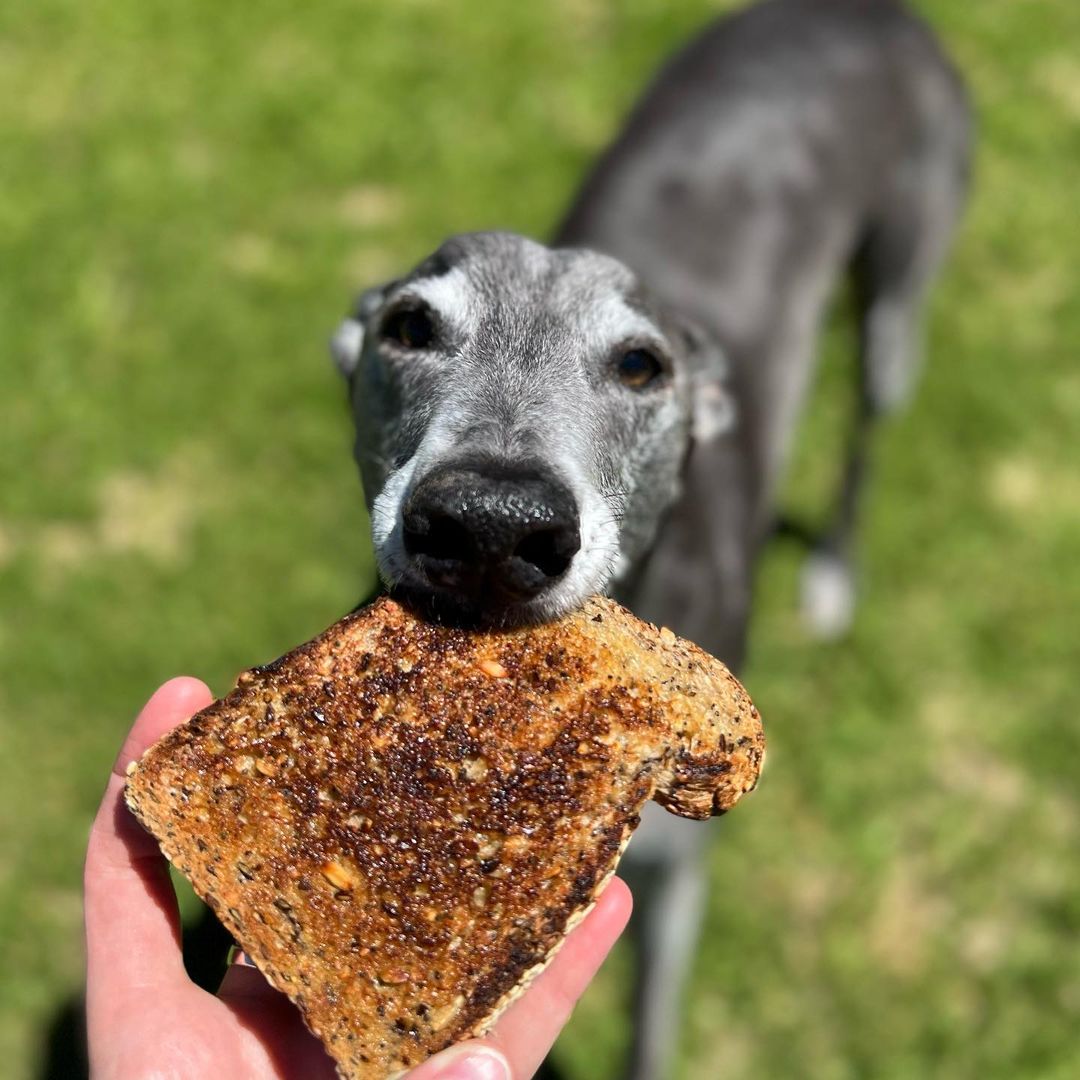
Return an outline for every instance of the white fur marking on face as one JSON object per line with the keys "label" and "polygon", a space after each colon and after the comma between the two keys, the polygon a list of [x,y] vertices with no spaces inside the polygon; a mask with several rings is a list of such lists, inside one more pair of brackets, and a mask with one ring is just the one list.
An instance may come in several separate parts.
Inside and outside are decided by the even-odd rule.
{"label": "white fur marking on face", "polygon": [[401,294],[402,298],[415,298],[425,303],[458,334],[467,335],[474,331],[478,316],[474,293],[464,269],[456,267],[445,274],[412,282],[403,289]]}
{"label": "white fur marking on face", "polygon": [[416,468],[417,459],[415,455],[408,463],[390,474],[372,505],[371,515],[372,541],[380,574],[389,585],[399,580],[405,571],[408,558],[402,536],[402,510],[405,494]]}
{"label": "white fur marking on face", "polygon": [[418,471],[423,474],[431,462],[437,462],[445,458],[451,445],[441,425],[437,420],[428,429],[417,451],[407,463],[390,474],[373,502],[371,512],[372,540],[379,572],[387,584],[396,584],[407,574],[410,560],[404,546],[403,533],[403,507],[411,482]]}
{"label": "white fur marking on face", "polygon": [[536,610],[545,618],[556,617],[577,606],[592,594],[604,591],[623,557],[619,548],[619,524],[612,509],[571,459],[563,458],[555,464],[569,484],[579,508],[580,547],[563,579],[549,592],[536,601]]}
{"label": "white fur marking on face", "polygon": [[361,323],[353,319],[346,319],[341,322],[330,341],[330,352],[335,363],[343,375],[350,376],[356,368],[361,353],[364,339],[364,329]]}
{"label": "white fur marking on face", "polygon": [[620,297],[610,295],[587,305],[583,313],[588,318],[583,328],[591,350],[598,352],[611,348],[623,341],[639,338],[647,340],[651,338],[662,339],[661,331],[652,321],[630,307]]}

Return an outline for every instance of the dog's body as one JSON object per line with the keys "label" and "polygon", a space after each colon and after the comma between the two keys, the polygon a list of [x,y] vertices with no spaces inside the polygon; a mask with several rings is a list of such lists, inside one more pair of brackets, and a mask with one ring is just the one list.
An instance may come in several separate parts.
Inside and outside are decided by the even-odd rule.
{"label": "dog's body", "polygon": [[[777,480],[812,371],[815,341],[831,289],[846,268],[854,269],[861,331],[861,407],[835,522],[823,538],[808,581],[812,613],[826,630],[839,630],[851,608],[850,540],[869,424],[905,399],[917,366],[920,306],[965,199],[970,121],[962,86],[926,29],[892,0],[771,0],[714,26],[667,65],[589,179],[550,249],[509,234],[476,234],[452,239],[406,278],[366,293],[335,339],[335,356],[350,379],[358,424],[358,449],[382,577],[392,586],[482,621],[532,619],[575,605],[591,591],[610,590],[640,616],[672,628],[737,667],[743,662],[755,560],[774,518]],[[648,814],[624,863],[635,885],[640,956],[632,1073],[638,1080],[660,1077],[678,1027],[677,998],[703,907],[705,829]]]}
{"label": "dog's body", "polygon": [[[606,251],[635,269],[659,299],[677,306],[714,334],[728,358],[740,421],[732,438],[714,444],[705,476],[692,471],[687,484],[692,550],[706,542],[744,553],[740,559],[714,559],[714,589],[704,589],[699,566],[663,543],[654,550],[649,569],[624,595],[643,617],[674,621],[731,663],[742,661],[752,558],[773,521],[775,486],[813,366],[815,342],[828,295],[847,266],[856,270],[862,337],[863,403],[871,417],[904,401],[917,365],[920,306],[961,207],[966,187],[969,120],[962,88],[926,29],[890,0],[772,0],[716,25],[669,63],[589,179],[558,235],[557,243]],[[722,620],[715,620],[715,596],[726,596]]]}

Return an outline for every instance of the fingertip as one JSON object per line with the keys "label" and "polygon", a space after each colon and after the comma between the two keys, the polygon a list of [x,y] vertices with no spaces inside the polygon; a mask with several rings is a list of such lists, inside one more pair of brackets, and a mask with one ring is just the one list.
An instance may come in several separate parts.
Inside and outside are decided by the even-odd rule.
{"label": "fingertip", "polygon": [[601,903],[610,911],[613,918],[617,917],[621,919],[624,925],[629,920],[633,907],[633,896],[629,887],[623,879],[614,876],[606,887],[601,897]]}
{"label": "fingertip", "polygon": [[585,962],[597,966],[625,929],[629,921],[633,904],[632,894],[626,882],[614,875],[600,893],[593,908],[579,926],[575,928],[567,938],[566,946],[554,963],[561,968],[563,964],[569,965],[570,956],[590,958]]}
{"label": "fingertip", "polygon": [[632,906],[631,890],[620,878],[612,877],[598,897],[595,906],[582,921],[567,937],[548,966],[516,1001],[512,1002],[497,1022],[489,1038],[501,1048],[514,1066],[514,1075],[531,1076],[547,1053],[574,1006],[628,922]]}
{"label": "fingertip", "polygon": [[144,711],[154,708],[160,708],[172,711],[180,711],[189,710],[189,714],[202,708],[213,700],[213,695],[206,683],[193,676],[182,675],[171,678],[159,687],[150,698]]}
{"label": "fingertip", "polygon": [[492,1044],[479,1040],[469,1040],[446,1049],[407,1074],[407,1080],[510,1080],[512,1073],[511,1066],[505,1055]]}
{"label": "fingertip", "polygon": [[163,735],[185,721],[214,700],[211,692],[204,682],[191,676],[179,676],[169,680],[158,688],[143,707],[130,730],[114,763],[113,772],[121,776],[125,775],[129,763],[140,758],[145,751]]}

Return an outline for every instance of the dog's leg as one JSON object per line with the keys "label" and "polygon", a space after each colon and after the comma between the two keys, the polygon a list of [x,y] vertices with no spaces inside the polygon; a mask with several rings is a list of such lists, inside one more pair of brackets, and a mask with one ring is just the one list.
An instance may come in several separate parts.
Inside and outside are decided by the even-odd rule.
{"label": "dog's leg", "polygon": [[654,882],[658,895],[649,908],[638,933],[638,961],[641,967],[634,1010],[635,1019],[629,1076],[633,1080],[661,1080],[670,1066],[683,1026],[682,993],[694,948],[699,939],[704,906],[705,878],[700,861],[679,864],[666,876],[657,875]]}
{"label": "dog's leg", "polygon": [[861,323],[860,359],[862,408],[873,417],[888,414],[903,406],[910,399],[922,362],[922,316],[925,296],[943,257],[957,215],[961,191],[944,189],[948,183],[940,177],[927,180],[925,187],[904,193],[889,209],[888,216],[872,225],[854,264]]}
{"label": "dog's leg", "polygon": [[830,523],[809,558],[803,574],[803,610],[808,623],[820,638],[837,638],[849,629],[854,613],[856,591],[853,552],[859,505],[867,480],[872,436],[877,420],[903,406],[910,397],[922,363],[922,317],[926,294],[943,258],[963,201],[965,174],[955,158],[943,155],[900,173],[903,178],[886,203],[888,209],[871,225],[855,258],[853,268],[860,325],[859,399],[839,493]]}
{"label": "dog's leg", "polygon": [[[683,991],[700,932],[706,891],[706,829],[665,829],[666,822],[645,822],[659,825],[674,849],[662,856],[657,850],[640,863],[631,861],[624,871],[635,895],[635,907],[631,925],[637,963],[631,1051],[626,1073],[627,1080],[661,1080],[669,1074],[684,1022]],[[647,811],[658,814],[663,812],[648,806]]]}
{"label": "dog's leg", "polygon": [[[682,496],[668,514],[656,545],[618,592],[618,598],[642,618],[669,627],[702,646],[737,671],[744,659],[752,585],[752,568],[755,554],[756,488],[744,445],[731,434],[696,444],[685,467]],[[664,1080],[673,1061],[684,1016],[684,986],[699,937],[704,910],[706,857],[713,826],[677,819],[650,802],[619,871],[634,892],[634,914],[631,926],[636,961],[632,1047],[624,1074],[630,1080]]]}
{"label": "dog's leg", "polygon": [[802,580],[802,609],[807,623],[818,639],[833,640],[847,632],[853,619],[856,595],[853,544],[860,498],[867,478],[870,440],[874,420],[862,394],[848,447],[839,494],[832,519],[824,532],[814,538],[813,548],[803,569]]}

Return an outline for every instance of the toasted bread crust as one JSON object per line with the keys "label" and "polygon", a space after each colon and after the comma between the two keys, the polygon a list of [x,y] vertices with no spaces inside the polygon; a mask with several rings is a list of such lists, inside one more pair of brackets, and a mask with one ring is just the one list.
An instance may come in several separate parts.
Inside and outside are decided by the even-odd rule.
{"label": "toasted bread crust", "polygon": [[647,799],[653,796],[674,812],[700,818],[726,810],[756,782],[764,743],[758,713],[728,670],[697,648],[636,620],[611,601],[597,598],[560,622],[532,628],[474,633],[424,622],[393,600],[383,599],[273,663],[242,675],[235,690],[151,747],[128,778],[127,803],[275,986],[292,997],[345,1076],[365,1080],[399,1073],[453,1042],[482,1032],[547,961],[610,875]]}

